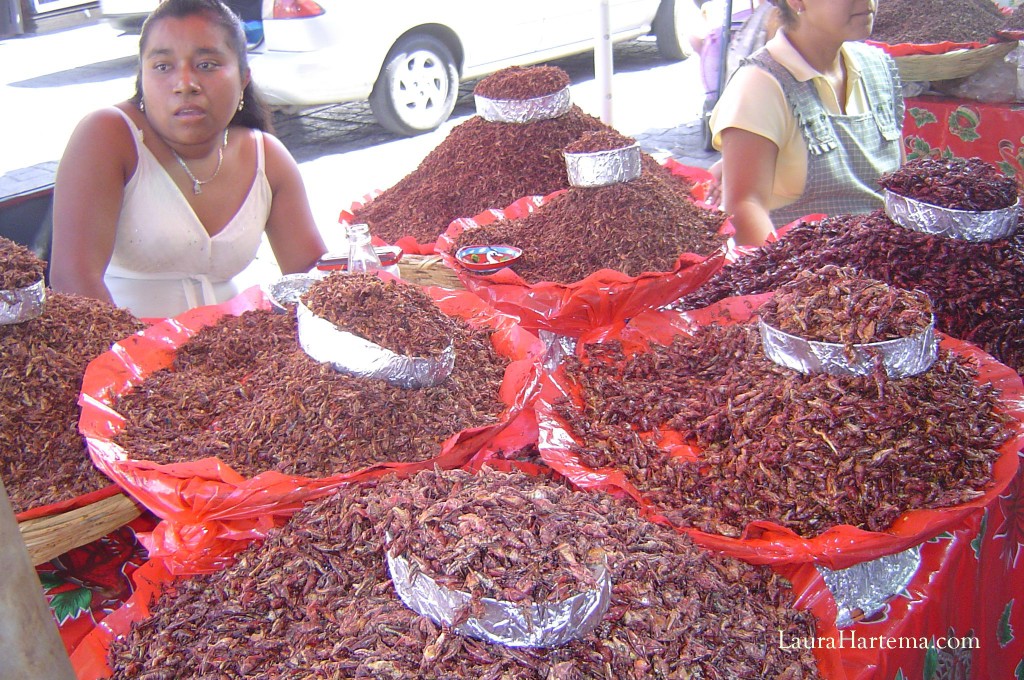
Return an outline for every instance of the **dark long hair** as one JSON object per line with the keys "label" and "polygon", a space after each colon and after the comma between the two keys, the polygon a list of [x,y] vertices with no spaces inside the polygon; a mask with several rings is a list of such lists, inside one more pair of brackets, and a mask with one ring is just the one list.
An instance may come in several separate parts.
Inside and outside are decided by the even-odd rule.
{"label": "dark long hair", "polygon": [[[194,15],[205,15],[224,30],[230,46],[236,54],[241,74],[248,70],[247,43],[240,17],[219,0],[162,0],[146,19],[142,26],[139,45],[140,68],[136,78],[135,94],[128,100],[137,106],[142,102],[141,56],[145,51],[150,28],[161,20],[167,18],[184,18]],[[242,109],[236,112],[230,124],[257,129],[268,132],[273,132],[271,113],[251,79],[243,90],[244,105]]]}
{"label": "dark long hair", "polygon": [[770,4],[775,5],[780,11],[782,23],[786,26],[793,26],[796,21],[796,12],[789,5],[787,0],[769,0]]}

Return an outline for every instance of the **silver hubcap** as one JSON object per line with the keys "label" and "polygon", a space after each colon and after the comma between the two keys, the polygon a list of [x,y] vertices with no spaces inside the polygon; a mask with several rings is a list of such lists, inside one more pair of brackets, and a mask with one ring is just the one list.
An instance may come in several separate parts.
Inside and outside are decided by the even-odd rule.
{"label": "silver hubcap", "polygon": [[396,110],[405,121],[416,127],[432,127],[443,111],[451,85],[448,80],[448,73],[445,63],[439,59],[437,55],[427,50],[419,50],[409,54],[400,69],[396,70],[391,90]]}

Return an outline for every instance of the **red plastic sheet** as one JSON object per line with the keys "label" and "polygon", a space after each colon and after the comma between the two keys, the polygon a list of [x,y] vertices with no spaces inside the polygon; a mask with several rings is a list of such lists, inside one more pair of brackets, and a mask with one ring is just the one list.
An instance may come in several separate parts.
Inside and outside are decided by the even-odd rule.
{"label": "red plastic sheet", "polygon": [[958,50],[969,50],[982,48],[995,43],[1004,42],[1004,39],[997,35],[986,42],[962,42],[944,41],[936,43],[905,43],[891,44],[870,40],[865,40],[866,43],[880,48],[892,57],[899,57],[917,55],[932,55],[943,54]]}
{"label": "red plastic sheet", "polygon": [[20,522],[43,517],[50,517],[93,504],[117,494],[121,492],[121,488],[117,484],[112,484],[107,487],[60,502],[28,509],[16,515],[16,521]]}
{"label": "red plastic sheet", "polygon": [[141,333],[116,344],[111,350],[90,363],[84,376],[81,399],[82,411],[79,427],[86,439],[93,462],[144,506],[164,520],[150,533],[140,536],[154,559],[164,559],[175,573],[197,573],[216,570],[227,564],[236,552],[284,522],[306,502],[323,496],[348,483],[392,473],[407,474],[434,466],[459,467],[500,435],[502,430],[521,417],[536,385],[536,358],[543,349],[539,340],[465,291],[454,292],[438,288],[425,288],[444,312],[493,329],[492,341],[499,353],[511,359],[499,396],[509,406],[498,424],[461,431],[440,444],[437,457],[420,463],[380,463],[363,469],[318,479],[286,475],[271,471],[247,479],[216,458],[166,465],[136,459],[112,440],[124,426],[124,420],[112,407],[115,398],[142,382],[149,374],[172,365],[177,348],[204,326],[214,324],[225,315],[269,308],[269,300],[257,286],[224,304],[194,309],[176,318],[159,322]]}
{"label": "red plastic sheet", "polygon": [[[552,282],[528,283],[508,267],[490,275],[471,274],[458,267],[452,252],[453,245],[463,230],[489,224],[500,219],[517,219],[542,206],[566,191],[561,190],[542,197],[524,197],[503,210],[492,209],[473,217],[456,219],[438,240],[437,249],[448,266],[459,272],[460,281],[470,290],[498,309],[516,317],[524,327],[532,331],[549,331],[562,336],[577,337],[595,328],[624,324],[630,318],[648,309],[661,307],[694,290],[708,280],[724,265],[731,254],[726,248],[709,257],[688,253],[681,254],[670,272],[646,272],[634,277],[609,269],[602,269],[577,282],[567,284]],[[674,174],[687,179],[695,185],[691,195],[696,199],[705,195],[711,176],[707,171],[669,161],[665,166]],[[722,233],[728,233],[732,225],[727,220]]]}
{"label": "red plastic sheet", "polygon": [[707,197],[711,184],[715,181],[713,176],[707,169],[684,165],[669,157],[663,162],[663,166],[676,176],[685,179],[690,182],[693,186],[690,192],[691,197],[698,202],[704,202]]}
{"label": "red plastic sheet", "polygon": [[[873,532],[846,525],[836,526],[811,539],[771,521],[750,522],[740,538],[731,538],[686,527],[678,527],[705,548],[756,564],[789,564],[814,563],[833,569],[840,569],[914,547],[981,514],[1007,487],[1018,470],[1018,453],[1024,443],[1024,387],[1018,374],[972,345],[940,335],[942,347],[979,360],[979,382],[993,384],[1001,393],[1002,406],[1016,421],[1015,435],[999,449],[1001,454],[993,468],[993,486],[976,501],[951,508],[909,511],[900,516],[886,532]],[[620,470],[596,470],[585,468],[571,451],[574,436],[555,414],[550,404],[564,395],[579,402],[578,390],[561,369],[547,375],[536,406],[542,458],[578,486],[624,493],[634,498],[652,520],[668,523]],[[732,298],[693,313],[650,312],[633,319],[627,327],[596,330],[580,340],[579,349],[584,352],[587,341],[622,340],[627,351],[641,352],[651,343],[668,344],[673,336],[709,323],[742,323],[761,305],[770,294]],[[668,454],[695,459],[701,452],[686,442],[678,432],[643,433],[656,438]]]}
{"label": "red plastic sheet", "polygon": [[95,629],[85,637],[70,656],[72,665],[78,680],[92,680],[111,677],[112,673],[106,662],[107,649],[112,639],[129,633],[132,623],[142,620],[149,616],[149,606],[164,588],[175,580],[175,576],[168,570],[167,565],[159,561],[151,561],[144,564],[134,572],[135,592],[121,607],[108,615],[96,625]]}

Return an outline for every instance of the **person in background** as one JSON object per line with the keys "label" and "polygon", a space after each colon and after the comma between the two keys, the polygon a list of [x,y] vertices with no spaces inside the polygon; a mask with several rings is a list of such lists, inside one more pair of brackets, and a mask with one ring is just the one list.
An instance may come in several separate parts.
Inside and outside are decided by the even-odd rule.
{"label": "person in background", "polygon": [[769,0],[780,9],[782,27],[771,40],[736,71],[713,110],[710,121],[714,145],[723,156],[712,172],[721,176],[721,207],[733,217],[736,244],[760,246],[776,228],[808,214],[821,213],[832,215],[870,212],[883,206],[878,180],[881,175],[898,168],[903,159],[902,128],[904,105],[897,69],[892,59],[881,50],[860,42],[871,34],[877,0]]}
{"label": "person in background", "polygon": [[[726,7],[725,0],[707,0],[703,2],[698,1],[699,7],[698,17],[689,28],[687,39],[693,52],[703,60],[709,39],[720,39],[723,26]],[[735,29],[737,23],[745,25],[748,19],[758,11],[765,11],[773,9],[769,0],[733,0],[732,7],[732,24]],[[773,34],[776,27],[771,27],[761,24],[758,28],[763,32],[768,30]],[[717,53],[711,56],[718,57]]]}
{"label": "person in background", "polygon": [[146,20],[140,35],[140,71],[132,99],[87,115],[73,132],[58,167],[54,195],[54,236],[49,279],[53,289],[109,301],[143,318],[171,317],[195,306],[220,303],[240,292],[234,278],[254,261],[264,233],[283,274],[309,271],[326,249],[315,224],[297,163],[280,141],[270,134],[270,115],[251,82],[246,57],[246,40],[238,17],[218,0],[164,0]]}

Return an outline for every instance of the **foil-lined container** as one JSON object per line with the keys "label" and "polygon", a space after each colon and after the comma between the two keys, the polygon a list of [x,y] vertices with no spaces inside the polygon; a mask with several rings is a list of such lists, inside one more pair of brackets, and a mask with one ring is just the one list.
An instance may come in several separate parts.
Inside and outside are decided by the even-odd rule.
{"label": "foil-lined container", "polygon": [[41,315],[45,305],[46,293],[45,281],[41,279],[34,284],[23,288],[0,290],[0,325],[7,325],[25,322],[36,318]]}
{"label": "foil-lined container", "polygon": [[839,628],[846,628],[881,611],[889,600],[903,592],[916,574],[921,564],[920,547],[913,547],[901,552],[854,565],[846,569],[832,570],[817,564],[817,568],[834,599],[837,611],[835,625]]}
{"label": "foil-lined container", "polygon": [[641,150],[638,144],[615,149],[590,152],[564,152],[569,184],[575,187],[600,187],[630,181],[639,177],[642,171]]}
{"label": "foil-lined container", "polygon": [[354,334],[340,329],[332,323],[316,315],[300,301],[296,307],[298,343],[310,357],[321,363],[329,363],[336,371],[357,377],[383,380],[394,386],[408,389],[434,386],[444,381],[450,374],[454,366],[455,356],[454,342],[450,341],[446,348],[436,357],[415,357],[399,354]]}
{"label": "foil-lined container", "polygon": [[975,242],[986,242],[1010,237],[1016,232],[1018,225],[1020,203],[1019,199],[1009,208],[986,211],[973,211],[944,208],[926,203],[894,193],[886,189],[883,194],[886,213],[893,221],[907,229],[943,237]]}
{"label": "foil-lined container", "polygon": [[510,647],[547,648],[556,647],[586,636],[599,625],[611,603],[612,581],[606,565],[591,567],[598,586],[558,602],[526,605],[489,598],[481,598],[475,602],[482,612],[480,616],[470,618],[453,627],[460,611],[474,603],[473,597],[468,593],[446,588],[419,570],[414,573],[407,559],[401,556],[392,556],[388,551],[387,562],[392,582],[399,597],[409,608],[441,625],[449,626],[460,635]]}
{"label": "foil-lined container", "polygon": [[570,336],[560,335],[541,328],[537,334],[544,345],[543,365],[546,370],[553,371],[559,367],[567,358],[576,355],[577,339]]}
{"label": "foil-lined container", "polygon": [[323,275],[304,273],[284,275],[275,282],[265,285],[263,289],[269,300],[274,311],[281,313],[292,313],[293,309],[288,306],[300,303],[301,296],[306,293],[312,285],[323,278]]}
{"label": "foil-lined container", "polygon": [[925,330],[906,337],[872,343],[849,344],[815,341],[792,335],[773,327],[759,319],[759,326],[764,353],[775,363],[807,374],[823,373],[840,376],[866,376],[873,372],[876,361],[880,360],[888,376],[897,379],[921,374],[928,370],[938,358],[938,343],[934,333],[934,318]]}
{"label": "foil-lined container", "polygon": [[477,114],[486,120],[492,122],[515,123],[529,123],[542,120],[558,118],[569,111],[571,104],[570,88],[566,87],[554,93],[527,99],[492,99],[478,95],[474,95]]}

